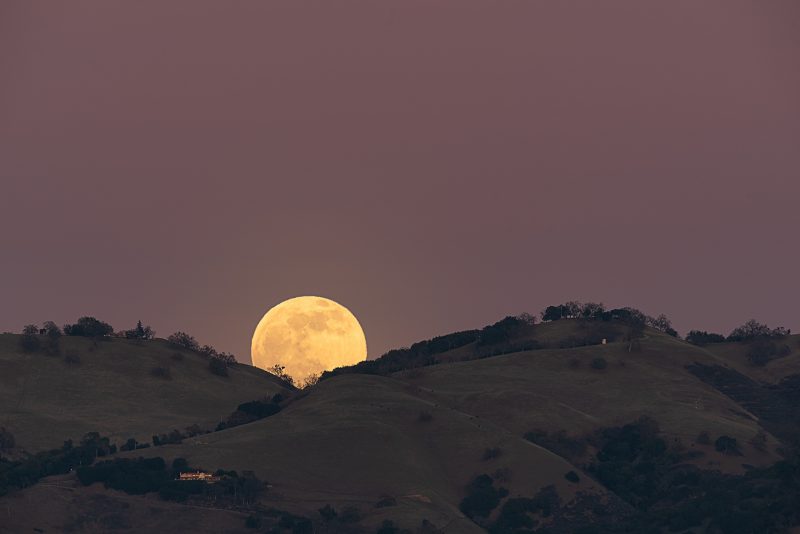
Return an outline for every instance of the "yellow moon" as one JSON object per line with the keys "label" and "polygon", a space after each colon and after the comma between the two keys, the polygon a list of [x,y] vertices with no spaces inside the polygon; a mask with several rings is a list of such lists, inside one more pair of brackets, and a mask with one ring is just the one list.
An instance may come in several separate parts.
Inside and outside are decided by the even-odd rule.
{"label": "yellow moon", "polygon": [[252,339],[251,354],[253,365],[269,371],[276,365],[284,366],[286,372],[298,383],[310,376],[338,367],[352,365],[366,359],[367,351],[365,335],[356,317],[345,307],[329,299],[315,296],[301,296],[284,301],[269,310],[258,323]]}

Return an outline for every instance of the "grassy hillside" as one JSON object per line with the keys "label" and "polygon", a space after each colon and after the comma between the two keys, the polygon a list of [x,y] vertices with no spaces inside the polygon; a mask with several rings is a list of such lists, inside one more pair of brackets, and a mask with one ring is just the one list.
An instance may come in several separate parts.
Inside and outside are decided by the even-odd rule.
{"label": "grassy hillside", "polygon": [[[792,411],[793,392],[770,385],[796,373],[797,350],[758,368],[748,363],[744,343],[698,347],[649,328],[632,344],[622,324],[564,320],[502,332],[491,344],[474,337],[474,330],[442,337],[393,354],[390,366],[361,366],[332,374],[312,388],[294,394],[276,416],[185,440],[180,444],[122,453],[117,456],[161,456],[169,461],[180,456],[201,469],[251,471],[271,485],[260,503],[321,521],[317,511],[328,503],[338,510],[355,505],[365,517],[360,524],[372,533],[385,518],[413,531],[426,519],[446,532],[485,532],[458,509],[470,481],[480,474],[490,474],[496,486],[510,490],[506,503],[517,497],[530,497],[551,484],[562,501],[557,532],[570,532],[570,513],[596,519],[634,516],[634,506],[659,525],[658,510],[672,502],[662,492],[651,502],[637,502],[638,491],[670,483],[673,473],[688,469],[697,484],[692,491],[705,492],[722,484],[741,485],[745,494],[776,479],[759,470],[752,482],[729,476],[774,463],[792,427],[780,426]],[[0,337],[0,364],[11,373],[0,375],[1,425],[11,428],[24,447],[56,446],[51,440],[95,430],[121,440],[131,435],[143,437],[196,423],[209,428],[243,402],[272,395],[282,387],[275,377],[248,366],[236,365],[227,379],[210,373],[205,358],[185,351],[180,358],[165,342],[103,341],[93,348],[91,340],[64,338],[61,357],[18,353],[16,335]],[[628,442],[619,431],[645,415],[658,423],[664,444],[657,454],[637,441]],[[108,510],[131,498],[94,488],[77,488],[82,506],[102,524],[104,511],[85,503],[108,500]],[[551,441],[524,438],[534,430],[552,435],[561,432],[582,445],[580,452],[569,452]],[[214,528],[236,531],[242,518],[209,511]],[[642,461],[655,474],[616,479],[607,473],[640,468]],[[728,455],[716,450],[714,441],[723,435],[736,439],[738,450]],[[630,445],[639,451],[631,460],[601,458],[601,451],[624,451]],[[680,524],[692,525],[691,498],[681,502]],[[134,529],[174,523],[143,523],[126,512],[119,513]],[[72,521],[68,507],[48,524],[59,529]],[[171,380],[151,374],[153,367],[169,367]],[[178,517],[185,517],[186,506],[163,504]],[[79,354],[79,364],[66,364],[64,354]],[[717,494],[713,506],[735,506]],[[502,502],[490,515],[490,523],[501,517]],[[534,514],[542,527],[554,518]],[[609,506],[600,518],[593,503]],[[570,470],[578,474],[578,482],[564,478]],[[700,434],[707,433],[711,443],[697,442]],[[752,440],[759,432],[766,436],[766,443]],[[393,505],[377,507],[387,496]],[[131,501],[129,510],[138,510],[138,501]],[[81,531],[103,530],[95,524]],[[17,518],[26,529],[34,524]],[[602,475],[598,463],[608,462]]]}
{"label": "grassy hillside", "polygon": [[[695,362],[711,365],[723,363],[714,355],[680,340],[654,331],[648,331],[639,351],[629,352],[626,342],[569,349],[528,351],[477,360],[434,366],[398,373],[446,404],[497,423],[519,435],[534,429],[553,431],[563,430],[572,435],[582,435],[599,428],[624,424],[644,415],[653,417],[670,438],[679,438],[685,446],[692,446],[699,433],[706,430],[712,438],[727,434],[746,444],[760,429],[757,418],[726,396],[689,373],[685,367]],[[774,461],[774,455],[748,450],[748,461],[758,463]],[[597,370],[591,363],[601,357],[607,367]]]}
{"label": "grassy hillside", "polygon": [[[582,473],[582,481],[576,484],[564,480],[565,473],[576,468],[563,459],[492,422],[442,405],[418,395],[417,388],[394,378],[360,375],[345,375],[325,381],[277,415],[251,424],[187,440],[180,445],[162,447],[146,453],[188,458],[191,464],[207,468],[251,469],[274,486],[265,497],[292,511],[312,515],[326,503],[338,507],[356,505],[366,514],[365,525],[376,524],[388,516],[406,528],[417,527],[425,518],[441,527],[449,524],[447,532],[482,532],[476,525],[464,517],[458,509],[466,485],[475,475],[503,473],[498,483],[510,490],[511,495],[533,496],[541,487],[554,483],[563,501],[571,501],[578,490],[590,495],[605,495],[605,490]],[[376,503],[383,494],[397,499],[397,506],[376,509]],[[487,448],[497,448],[500,456],[484,461],[483,455]]]}
{"label": "grassy hillside", "polygon": [[[19,335],[0,335],[0,423],[14,434],[18,446],[30,451],[60,446],[65,439],[77,440],[87,432],[95,431],[121,442],[131,436],[148,442],[152,435],[197,424],[203,428],[211,428],[243,402],[273,395],[284,388],[274,376],[250,366],[236,365],[230,369],[228,378],[211,374],[206,359],[196,353],[176,350],[162,340],[140,341],[109,339],[94,343],[87,338],[65,337],[61,340],[61,355],[53,356],[40,352],[29,354],[19,351]],[[153,368],[168,369],[169,378],[152,375]]]}

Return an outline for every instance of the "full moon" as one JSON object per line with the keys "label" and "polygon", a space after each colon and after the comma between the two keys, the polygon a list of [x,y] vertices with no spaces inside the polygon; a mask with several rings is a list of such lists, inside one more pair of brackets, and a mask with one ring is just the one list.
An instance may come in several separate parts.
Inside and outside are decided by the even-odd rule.
{"label": "full moon", "polygon": [[269,371],[276,365],[284,366],[286,372],[297,382],[301,382],[306,378],[338,367],[352,365],[366,359],[367,351],[365,335],[356,317],[345,307],[329,299],[315,296],[301,296],[284,301],[269,310],[258,323],[252,339],[251,354],[253,365]]}

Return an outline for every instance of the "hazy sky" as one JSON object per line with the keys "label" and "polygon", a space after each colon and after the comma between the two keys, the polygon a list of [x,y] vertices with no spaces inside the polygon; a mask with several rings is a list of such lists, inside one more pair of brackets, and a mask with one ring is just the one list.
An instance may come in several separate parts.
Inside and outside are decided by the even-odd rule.
{"label": "hazy sky", "polygon": [[179,328],[248,362],[251,332],[267,308],[290,296],[317,293],[348,306],[365,327],[370,355],[449,331],[483,326],[500,318],[570,299],[595,300],[669,315],[680,332],[697,327],[727,332],[748,318],[800,329],[800,2],[788,1],[425,1],[59,1],[3,0],[0,13],[0,332],[51,319],[63,323],[91,313],[123,329],[141,319],[165,336]]}

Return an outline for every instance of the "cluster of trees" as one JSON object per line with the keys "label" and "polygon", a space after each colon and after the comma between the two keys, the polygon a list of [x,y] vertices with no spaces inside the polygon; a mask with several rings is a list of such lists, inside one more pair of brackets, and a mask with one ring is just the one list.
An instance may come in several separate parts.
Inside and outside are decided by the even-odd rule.
{"label": "cluster of trees", "polygon": [[77,336],[97,338],[111,336],[114,332],[113,327],[109,324],[92,317],[87,316],[79,318],[77,322],[73,324],[66,324],[64,327],[64,334],[68,336]]}
{"label": "cluster of trees", "polygon": [[256,400],[240,404],[237,408],[225,421],[221,421],[217,426],[215,430],[217,431],[242,425],[274,415],[281,411],[281,404],[283,397],[279,394],[275,394],[270,401],[262,400]]}
{"label": "cluster of trees", "polygon": [[781,339],[791,334],[790,330],[782,327],[772,328],[767,325],[752,319],[734,329],[727,337],[717,333],[695,330],[689,332],[686,337],[687,342],[700,346],[716,343],[731,342],[743,342],[748,344],[747,355],[748,361],[755,366],[763,366],[773,359],[785,356],[791,353],[790,347],[784,343],[778,343]]}
{"label": "cluster of trees", "polygon": [[606,311],[603,304],[590,302],[584,303],[577,301],[569,301],[562,304],[551,306],[547,306],[541,313],[542,320],[546,322],[564,319],[599,319]]}
{"label": "cluster of trees", "polygon": [[508,490],[502,487],[494,488],[494,480],[489,474],[481,474],[473,479],[466,488],[467,494],[460,503],[459,508],[465,515],[474,521],[479,524],[483,524],[485,520],[499,504],[501,500],[508,495]]}
{"label": "cluster of trees", "polygon": [[686,337],[686,341],[692,344],[700,346],[717,343],[722,343],[726,341],[726,337],[720,334],[706,331],[694,330],[690,330]]}
{"label": "cluster of trees", "polygon": [[178,331],[170,335],[167,340],[173,347],[187,350],[195,352],[207,358],[209,363],[208,368],[213,374],[224,377],[228,377],[228,368],[232,366],[237,362],[234,354],[218,351],[210,345],[205,345],[201,346],[194,337],[182,331]]}
{"label": "cluster of trees", "polygon": [[772,328],[755,320],[751,319],[742,325],[734,329],[727,338],[727,341],[735,342],[748,341],[763,338],[781,338],[790,335],[791,331],[782,327]]}
{"label": "cluster of trees", "polygon": [[[158,446],[170,444],[179,444],[185,439],[204,434],[210,433],[212,431],[201,428],[198,424],[194,424],[187,427],[182,431],[175,429],[167,433],[157,434],[152,436],[152,442],[153,446]],[[143,445],[136,448],[143,448],[147,445]]]}
{"label": "cluster of trees", "polygon": [[[740,533],[775,532],[800,524],[800,457],[795,455],[768,468],[752,468],[744,475],[726,475],[716,471],[705,471],[686,461],[700,452],[683,450],[680,446],[668,445],[660,435],[658,424],[650,418],[643,418],[631,424],[602,430],[592,440],[598,451],[594,460],[586,467],[597,479],[636,509],[638,513],[628,518],[607,518],[608,524],[595,523],[596,532],[636,532],[683,531],[694,528],[701,528],[710,532]],[[714,443],[716,450],[726,454],[740,454],[735,438],[721,435]]]}
{"label": "cluster of trees", "polygon": [[480,330],[477,341],[478,346],[496,345],[510,341],[511,339],[532,333],[536,321],[534,317],[529,314],[525,313],[518,316],[508,316],[499,321]]}
{"label": "cluster of trees", "polygon": [[550,485],[543,488],[532,498],[524,497],[509,498],[503,505],[496,520],[488,529],[490,534],[502,534],[532,532],[539,522],[529,515],[538,514],[545,519],[551,516],[560,508],[561,500],[554,485]]}
{"label": "cluster of trees", "polygon": [[546,322],[564,319],[577,319],[611,321],[620,321],[643,330],[645,326],[653,328],[673,336],[678,336],[677,332],[672,326],[671,322],[664,314],[654,317],[648,315],[635,308],[630,307],[618,308],[607,310],[603,303],[570,301],[562,304],[546,307],[541,314],[542,320]]}
{"label": "cluster of trees", "polygon": [[78,445],[73,444],[72,440],[65,441],[61,448],[41,452],[17,461],[11,461],[0,459],[0,496],[4,495],[11,491],[22,489],[32,485],[42,478],[48,476],[67,473],[80,466],[90,464],[98,458],[113,454],[117,449],[116,445],[110,444],[108,438],[101,437],[98,433],[87,433]]}
{"label": "cluster of trees", "polygon": [[437,363],[436,355],[478,341],[481,330],[468,330],[437,337],[416,343],[410,347],[391,350],[375,360],[367,360],[350,367],[338,368],[331,371],[326,371],[321,375],[320,380],[324,380],[328,378],[342,374],[365,374],[386,375],[397,371],[432,365]]}
{"label": "cluster of trees", "polygon": [[71,336],[87,337],[96,339],[113,335],[130,339],[138,339],[149,340],[154,338],[155,333],[150,326],[144,326],[140,320],[133,329],[114,333],[113,327],[109,324],[92,317],[80,317],[76,323],[64,325],[63,329],[51,321],[44,322],[40,328],[37,324],[28,324],[23,327],[20,342],[22,350],[29,353],[44,350],[47,354],[56,355],[60,353],[60,340],[62,335]]}
{"label": "cluster of trees", "polygon": [[119,333],[119,337],[123,337],[130,339],[150,340],[154,339],[155,335],[155,331],[149,326],[144,326],[140,319],[137,323],[136,327],[132,329],[123,331]]}
{"label": "cluster of trees", "polygon": [[267,485],[249,471],[243,472],[241,476],[235,471],[218,470],[214,475],[219,479],[212,484],[200,480],[186,481],[176,480],[179,474],[191,470],[186,459],[176,458],[169,469],[162,457],[132,459],[122,458],[100,462],[93,465],[78,467],[77,474],[79,480],[85,487],[101,481],[106,487],[135,495],[157,492],[162,499],[183,502],[193,495],[203,496],[216,502],[223,501],[241,505],[251,505]]}
{"label": "cluster of trees", "polygon": [[791,330],[781,327],[772,328],[767,325],[752,319],[742,325],[735,328],[727,337],[721,334],[711,332],[696,330],[691,330],[686,337],[686,341],[693,344],[702,346],[708,344],[728,342],[748,342],[761,339],[778,338],[782,338],[791,334]]}
{"label": "cluster of trees", "polygon": [[28,353],[37,352],[43,349],[49,354],[56,355],[60,353],[60,339],[62,335],[61,329],[52,321],[46,321],[41,329],[35,324],[30,324],[23,327],[22,334],[20,338],[20,345],[23,351]]}

